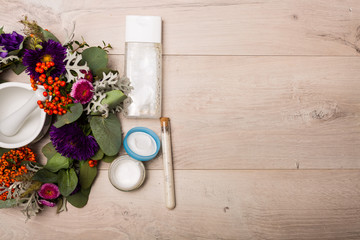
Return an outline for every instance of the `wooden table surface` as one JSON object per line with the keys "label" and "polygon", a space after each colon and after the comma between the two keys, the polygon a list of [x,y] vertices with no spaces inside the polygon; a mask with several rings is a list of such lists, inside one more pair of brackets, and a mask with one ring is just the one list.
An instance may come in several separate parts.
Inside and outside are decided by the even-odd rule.
{"label": "wooden table surface", "polygon": [[[16,209],[5,209],[0,212],[0,239],[360,239],[360,1],[326,0],[299,1],[295,0],[262,1],[250,0],[219,0],[127,1],[107,0],[47,1],[43,0],[13,1],[0,0],[0,22],[6,31],[23,29],[18,22],[25,14],[64,40],[75,24],[75,38],[81,40],[82,35],[90,45],[101,45],[103,40],[113,46],[110,58],[111,66],[123,73],[125,15],[160,15],[163,19],[163,115],[171,118],[177,206],[171,211],[166,209],[164,201],[162,155],[146,164],[147,180],[140,190],[127,193],[116,190],[108,180],[108,164],[102,163],[87,206],[80,210],[68,205],[68,211],[56,216],[55,209],[49,208],[26,223],[22,214]],[[121,117],[124,133],[134,126],[146,126],[160,134],[159,120],[132,120]],[[26,74],[18,77],[7,73],[1,77],[14,81],[28,82]],[[39,149],[49,141],[48,136],[33,147]]]}

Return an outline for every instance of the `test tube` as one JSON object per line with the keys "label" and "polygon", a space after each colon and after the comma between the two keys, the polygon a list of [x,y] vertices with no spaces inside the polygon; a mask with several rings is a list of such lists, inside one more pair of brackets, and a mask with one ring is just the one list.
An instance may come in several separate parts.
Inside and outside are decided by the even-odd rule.
{"label": "test tube", "polygon": [[176,204],[175,203],[175,191],[173,171],[172,157],[172,153],[170,123],[170,119],[166,117],[161,117],[160,120],[161,125],[162,141],[163,162],[164,176],[165,197],[166,207],[169,209],[174,209]]}

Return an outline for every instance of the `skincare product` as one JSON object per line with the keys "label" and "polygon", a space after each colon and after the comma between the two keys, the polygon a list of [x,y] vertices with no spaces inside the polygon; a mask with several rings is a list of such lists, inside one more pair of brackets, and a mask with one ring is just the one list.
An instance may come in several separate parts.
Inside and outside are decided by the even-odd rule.
{"label": "skincare product", "polygon": [[137,160],[143,161],[147,161],[153,159],[158,154],[160,147],[160,140],[158,136],[151,130],[147,128],[143,127],[135,127],[128,131],[124,139],[124,147],[126,152],[133,158]]}
{"label": "skincare product", "polygon": [[162,48],[161,44],[162,22],[161,17],[157,16],[126,16],[126,35],[125,39],[126,43],[125,56],[125,76],[129,79],[132,90],[127,94],[128,98],[124,103],[124,112],[126,117],[131,118],[159,118],[161,115],[161,94],[162,72]]}
{"label": "skincare product", "polygon": [[169,209],[174,209],[176,204],[175,203],[175,191],[173,171],[172,156],[171,136],[170,131],[170,119],[166,117],[161,117],[163,118],[160,118],[162,137],[162,147],[163,159],[164,179],[165,195],[166,207]]}
{"label": "skincare product", "polygon": [[118,158],[113,161],[109,169],[109,179],[113,186],[122,191],[130,191],[136,189],[140,187],[144,181],[145,177],[145,169],[143,163],[132,158],[126,155]]}

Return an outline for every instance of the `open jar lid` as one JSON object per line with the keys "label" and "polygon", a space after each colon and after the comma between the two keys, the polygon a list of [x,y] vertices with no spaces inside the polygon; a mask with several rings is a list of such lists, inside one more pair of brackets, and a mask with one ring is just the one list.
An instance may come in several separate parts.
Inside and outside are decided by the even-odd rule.
{"label": "open jar lid", "polygon": [[143,161],[147,161],[153,159],[158,154],[160,147],[160,140],[158,136],[151,130],[147,128],[143,127],[135,127],[128,131],[125,137],[124,142],[124,147],[126,152],[133,158],[137,160]]}

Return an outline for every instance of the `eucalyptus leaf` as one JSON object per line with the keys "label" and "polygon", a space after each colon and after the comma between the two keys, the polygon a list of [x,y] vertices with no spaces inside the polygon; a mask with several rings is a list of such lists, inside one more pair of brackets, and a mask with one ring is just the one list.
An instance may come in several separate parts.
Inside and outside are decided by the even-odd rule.
{"label": "eucalyptus leaf", "polygon": [[103,156],[105,157],[101,160],[108,163],[110,163],[119,156],[116,155],[114,156]]}
{"label": "eucalyptus leaf", "polygon": [[98,169],[97,171],[97,167],[90,167],[88,163],[88,161],[86,161],[84,165],[83,163],[80,168],[79,180],[81,187],[85,189],[90,188],[94,180],[97,175]]}
{"label": "eucalyptus leaf", "polygon": [[17,200],[15,199],[8,199],[10,200],[0,201],[0,209],[5,208],[11,208],[16,206],[17,204]]}
{"label": "eucalyptus leaf", "polygon": [[90,158],[93,160],[101,160],[104,156],[104,154],[102,150],[100,148],[97,153],[93,156]]}
{"label": "eucalyptus leaf", "polygon": [[112,70],[107,67],[98,69],[97,70],[94,74],[94,75],[99,76],[103,76],[103,73],[107,74],[112,71]]}
{"label": "eucalyptus leaf", "polygon": [[12,63],[11,68],[15,74],[19,75],[27,68],[21,63],[23,62],[19,62],[14,64],[13,65]]}
{"label": "eucalyptus leaf", "polygon": [[82,56],[83,58],[87,63],[93,74],[100,77],[101,75],[97,75],[100,71],[102,75],[102,71],[101,69],[105,69],[107,68],[108,60],[108,56],[106,52],[102,49],[97,47],[91,47],[86,49],[82,52]]}
{"label": "eucalyptus leaf", "polygon": [[59,171],[58,176],[58,184],[60,192],[63,196],[69,196],[75,189],[78,183],[78,178],[74,169],[72,168],[68,169],[63,169]]}
{"label": "eucalyptus leaf", "polygon": [[89,189],[82,189],[78,192],[74,194],[67,197],[68,202],[74,206],[74,207],[81,208],[85,206],[87,204],[91,188],[87,188]]}
{"label": "eucalyptus leaf", "polygon": [[32,179],[33,180],[45,183],[57,183],[58,177],[58,175],[57,174],[50,171],[46,169],[40,169],[40,170],[36,172]]}
{"label": "eucalyptus leaf", "polygon": [[119,151],[121,146],[122,140],[122,135],[121,124],[119,120],[115,114],[110,114],[107,118],[100,116],[93,116],[90,121],[90,126],[94,136],[101,149],[106,155],[111,156],[116,155]]}
{"label": "eucalyptus leaf", "polygon": [[50,158],[44,168],[45,168],[52,172],[56,172],[60,170],[60,169],[64,169],[69,168],[69,167],[73,160],[69,158],[62,156],[60,153],[56,153],[52,158]]}
{"label": "eucalyptus leaf", "polygon": [[52,143],[53,142],[50,142],[44,146],[41,151],[42,151],[42,152],[45,156],[47,159],[51,159],[57,152],[55,148]]}
{"label": "eucalyptus leaf", "polygon": [[54,35],[50,32],[46,30],[45,30],[40,27],[40,30],[43,35],[43,36],[45,40],[46,41],[50,40],[50,39],[55,41],[57,42],[61,42],[54,36],[56,35]]}
{"label": "eucalyptus leaf", "polygon": [[83,107],[81,103],[76,103],[70,107],[70,112],[69,110],[66,114],[59,116],[58,116],[57,120],[54,125],[57,128],[59,128],[67,124],[74,122],[82,115],[83,111]]}

